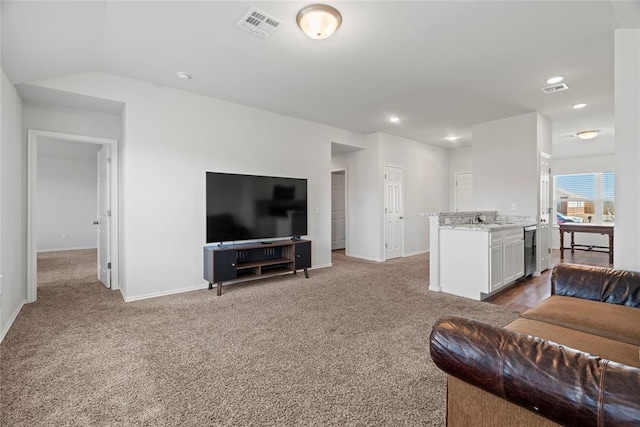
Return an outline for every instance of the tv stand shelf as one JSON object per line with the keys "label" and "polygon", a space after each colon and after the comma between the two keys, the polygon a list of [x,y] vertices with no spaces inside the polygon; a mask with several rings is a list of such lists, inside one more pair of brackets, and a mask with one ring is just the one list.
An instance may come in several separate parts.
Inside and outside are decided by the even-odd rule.
{"label": "tv stand shelf", "polygon": [[296,274],[298,270],[302,269],[308,279],[308,270],[311,266],[311,240],[283,240],[269,242],[269,244],[259,243],[240,244],[221,247],[217,245],[210,245],[204,246],[204,279],[209,282],[209,289],[213,289],[214,283],[216,284],[218,297],[222,294],[222,282],[229,282],[234,283],[266,277],[270,277],[288,272]]}

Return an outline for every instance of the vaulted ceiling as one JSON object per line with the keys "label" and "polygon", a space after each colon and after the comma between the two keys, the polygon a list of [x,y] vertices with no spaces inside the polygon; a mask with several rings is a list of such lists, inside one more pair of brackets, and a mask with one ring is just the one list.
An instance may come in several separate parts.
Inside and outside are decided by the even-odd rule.
{"label": "vaulted ceiling", "polygon": [[[201,94],[367,134],[379,131],[445,147],[471,145],[471,125],[537,110],[553,122],[554,153],[561,155],[595,155],[613,152],[613,65],[614,29],[639,26],[640,8],[637,1],[590,1],[335,1],[330,3],[342,13],[343,23],[334,36],[325,40],[310,40],[296,25],[296,13],[309,3],[294,1],[194,1],[78,1],[62,2],[2,1],[2,69],[16,86],[50,77],[93,71],[102,71]],[[283,22],[272,37],[264,40],[235,26],[252,6]],[[547,95],[540,90],[552,75],[565,75],[569,90]],[[599,129],[603,132],[594,141],[579,141],[571,135],[586,129]],[[175,76],[178,71],[187,71],[193,78],[184,82]],[[577,111],[570,106],[580,101],[588,102],[588,107]],[[454,143],[444,139],[452,134],[462,137]],[[400,123],[389,123],[389,116],[400,116]]]}

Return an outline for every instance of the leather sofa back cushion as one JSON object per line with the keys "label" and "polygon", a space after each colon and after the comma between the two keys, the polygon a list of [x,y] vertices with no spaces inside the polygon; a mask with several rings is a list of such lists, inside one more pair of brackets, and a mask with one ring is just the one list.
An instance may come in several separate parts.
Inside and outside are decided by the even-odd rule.
{"label": "leather sofa back cushion", "polygon": [[554,267],[551,277],[551,294],[555,295],[575,297],[640,308],[640,272],[635,272],[571,264],[560,264]]}
{"label": "leather sofa back cushion", "polygon": [[631,307],[599,302],[577,298],[553,295],[546,300],[521,314],[521,317],[545,322],[635,345],[640,345],[640,308]]}

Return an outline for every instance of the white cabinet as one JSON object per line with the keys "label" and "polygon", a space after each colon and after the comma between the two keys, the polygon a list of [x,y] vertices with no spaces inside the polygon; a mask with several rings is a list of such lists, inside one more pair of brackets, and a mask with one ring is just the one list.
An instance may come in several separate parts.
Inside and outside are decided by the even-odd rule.
{"label": "white cabinet", "polygon": [[478,300],[514,282],[524,275],[524,235],[523,228],[518,228],[502,230],[467,230],[459,229],[440,229],[440,283],[442,291]]}
{"label": "white cabinet", "polygon": [[[524,234],[523,229],[508,230],[504,230],[503,243],[503,280],[502,287],[512,283],[524,275]],[[499,288],[492,288],[493,292]]]}
{"label": "white cabinet", "polygon": [[489,263],[490,267],[490,283],[489,292],[492,292],[502,287],[504,283],[503,276],[503,245],[499,245],[494,247],[490,248],[490,259]]}

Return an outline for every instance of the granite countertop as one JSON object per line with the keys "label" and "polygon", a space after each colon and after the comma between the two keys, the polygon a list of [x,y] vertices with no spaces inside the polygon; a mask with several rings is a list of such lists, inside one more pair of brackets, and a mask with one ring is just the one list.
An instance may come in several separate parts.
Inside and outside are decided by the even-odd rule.
{"label": "granite countertop", "polygon": [[511,229],[528,227],[537,224],[534,222],[496,222],[494,223],[482,223],[460,224],[454,224],[440,225],[440,229],[456,230],[469,231],[497,231]]}

